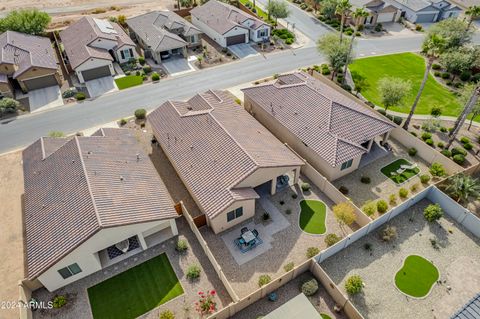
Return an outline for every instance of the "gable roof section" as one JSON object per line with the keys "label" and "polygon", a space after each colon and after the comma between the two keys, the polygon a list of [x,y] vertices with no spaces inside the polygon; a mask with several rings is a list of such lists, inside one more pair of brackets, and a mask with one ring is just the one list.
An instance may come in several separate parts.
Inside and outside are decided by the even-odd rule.
{"label": "gable roof section", "polygon": [[254,22],[251,28],[256,29],[262,25],[267,25],[263,21],[233,6],[216,0],[211,0],[206,3],[191,10],[191,14],[207,25],[218,33],[223,35],[235,27],[248,28],[241,24],[247,20],[251,20]]}
{"label": "gable roof section", "polygon": [[[136,46],[130,38],[117,23],[96,19],[89,16],[85,16],[64,30],[60,32],[60,37],[72,68],[75,69],[89,59],[94,58],[113,61],[113,59],[108,50],[94,47],[90,45],[90,44],[100,38],[117,42],[114,50],[126,45]],[[98,26],[103,24],[112,26],[111,32],[107,32]]]}
{"label": "gable roof section", "polygon": [[155,135],[173,165],[202,210],[210,217],[214,217],[235,201],[243,199],[249,199],[259,197],[252,188],[235,188],[238,183],[261,167],[283,167],[303,165],[303,161],[294,154],[240,106],[233,99],[226,91],[208,91],[197,95],[186,102],[165,102],[148,116],[148,120],[151,124]]}
{"label": "gable roof section", "polygon": [[12,78],[16,78],[32,67],[45,68],[55,70],[57,69],[57,61],[49,38],[30,35],[12,31],[7,31],[0,35],[0,63],[14,64],[18,67],[14,73]]}
{"label": "gable roof section", "polygon": [[437,11],[439,11],[439,9],[433,7],[431,3],[431,2],[424,0],[391,0],[395,3],[397,3],[406,7],[416,12],[423,10],[428,8]]}
{"label": "gable roof section", "polygon": [[43,137],[24,150],[23,155],[25,183],[25,218],[27,267],[28,277],[32,279],[37,277],[101,229],[105,228],[173,218],[177,217],[172,199],[150,160],[138,144],[134,136],[127,129],[109,129],[100,131],[89,137],[55,138]]}
{"label": "gable roof section", "polygon": [[359,104],[353,100],[345,96],[333,88],[303,72],[299,72],[280,76],[276,82],[247,88],[242,90],[246,96],[252,100],[323,159],[328,162],[331,166],[335,167],[353,158],[363,154],[367,151],[361,144],[381,134],[388,132],[396,127],[393,123],[380,117],[373,111]]}

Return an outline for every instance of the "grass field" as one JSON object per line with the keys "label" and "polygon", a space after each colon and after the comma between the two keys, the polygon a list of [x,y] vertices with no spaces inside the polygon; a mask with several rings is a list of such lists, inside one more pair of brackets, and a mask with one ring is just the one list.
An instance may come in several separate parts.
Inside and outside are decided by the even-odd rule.
{"label": "grass field", "polygon": [[135,86],[140,85],[143,83],[143,76],[131,75],[115,79],[116,84],[119,90],[122,90],[131,87]]}
{"label": "grass field", "polygon": [[175,274],[166,254],[162,254],[113,277],[94,286],[87,289],[92,312],[95,319],[133,319],[162,304],[184,293],[183,289]]}
{"label": "grass field", "polygon": [[301,229],[308,233],[315,234],[324,234],[326,231],[326,227],[325,223],[326,219],[326,205],[322,201],[314,200],[302,200],[300,203],[301,213],[300,211],[299,224]]}
{"label": "grass field", "polygon": [[416,255],[410,255],[405,260],[402,268],[395,274],[395,284],[399,290],[408,295],[418,298],[425,297],[430,291],[432,287],[439,278],[439,274],[438,270],[431,262],[420,256]]}
{"label": "grass field", "polygon": [[401,168],[401,165],[411,165],[413,164],[404,159],[399,159],[382,168],[381,171],[385,176],[389,178],[397,184],[400,184],[404,182],[417,175],[420,171],[418,167],[412,170],[406,169],[403,173],[392,176],[391,173],[396,171]]}
{"label": "grass field", "polygon": [[[379,80],[384,77],[396,77],[411,81],[412,88],[404,101],[404,105],[390,108],[391,110],[406,113],[408,113],[420,86],[424,73],[426,65],[423,57],[413,53],[402,53],[397,54],[357,59],[350,67],[351,73],[355,72],[365,78],[368,86],[360,93],[367,99],[377,105],[382,106],[380,94],[377,88]],[[442,110],[442,115],[451,116],[455,116],[459,114],[462,108],[455,95],[447,88],[436,81],[430,74],[416,110],[415,114],[430,114],[432,107],[440,107]]]}

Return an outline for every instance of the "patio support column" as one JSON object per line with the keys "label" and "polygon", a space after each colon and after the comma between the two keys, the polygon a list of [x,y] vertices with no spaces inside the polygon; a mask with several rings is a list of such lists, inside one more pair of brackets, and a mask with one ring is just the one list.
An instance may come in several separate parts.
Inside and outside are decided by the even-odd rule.
{"label": "patio support column", "polygon": [[294,185],[298,184],[299,180],[300,172],[300,168],[296,168],[295,170],[294,168]]}
{"label": "patio support column", "polygon": [[390,131],[384,134],[382,143],[383,145],[386,141],[387,142],[388,139],[390,135]]}
{"label": "patio support column", "polygon": [[271,183],[271,187],[270,194],[273,195],[276,193],[276,184],[277,178],[275,177],[276,178],[272,179]]}
{"label": "patio support column", "polygon": [[143,234],[139,233],[141,234],[137,234],[137,239],[138,237],[141,246],[143,250],[146,250],[148,247],[145,240],[143,236]]}
{"label": "patio support column", "polygon": [[170,225],[172,233],[174,236],[178,235],[178,230],[176,224],[175,219],[171,219],[170,221]]}
{"label": "patio support column", "polygon": [[371,141],[370,139],[367,149],[367,153],[369,153],[371,150],[372,146],[374,142],[374,137]]}

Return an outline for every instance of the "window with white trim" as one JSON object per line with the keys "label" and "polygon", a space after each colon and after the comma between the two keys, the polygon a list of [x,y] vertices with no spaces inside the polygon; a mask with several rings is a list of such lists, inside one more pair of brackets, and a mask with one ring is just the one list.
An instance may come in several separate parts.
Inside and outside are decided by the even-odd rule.
{"label": "window with white trim", "polygon": [[59,274],[61,275],[63,279],[66,279],[72,276],[81,272],[82,272],[81,268],[79,267],[77,263],[75,263],[68,266],[58,270]]}
{"label": "window with white trim", "polygon": [[241,217],[242,215],[243,217],[243,207],[240,207],[227,213],[227,222],[229,222],[233,220]]}
{"label": "window with white trim", "polygon": [[347,169],[351,167],[353,162],[353,159],[352,159],[348,161],[347,161],[343,163],[342,162],[341,169],[342,170],[343,170]]}
{"label": "window with white trim", "polygon": [[260,29],[262,30],[258,30],[257,33],[257,38],[267,37],[268,35],[268,29]]}

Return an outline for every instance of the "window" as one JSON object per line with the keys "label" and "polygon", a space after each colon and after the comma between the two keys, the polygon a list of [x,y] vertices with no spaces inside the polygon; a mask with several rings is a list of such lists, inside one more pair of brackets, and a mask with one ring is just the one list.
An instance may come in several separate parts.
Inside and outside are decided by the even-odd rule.
{"label": "window", "polygon": [[268,35],[268,29],[262,29],[257,31],[257,36],[258,38],[267,37]]}
{"label": "window", "polygon": [[240,207],[236,209],[235,212],[235,218],[238,218],[242,216],[243,214],[243,207]]}
{"label": "window", "polygon": [[120,52],[122,60],[123,59],[125,59],[125,54],[123,50],[121,51]]}
{"label": "window", "polygon": [[59,270],[58,271],[60,275],[61,275],[63,279],[66,279],[72,276],[81,272],[82,271],[80,267],[79,267],[77,263],[75,263]]}
{"label": "window", "polygon": [[352,159],[346,162],[342,163],[341,168],[341,170],[344,170],[350,168],[352,165],[353,161]]}
{"label": "window", "polygon": [[227,213],[227,222],[229,222],[233,220],[242,216],[243,216],[243,207],[240,207]]}

